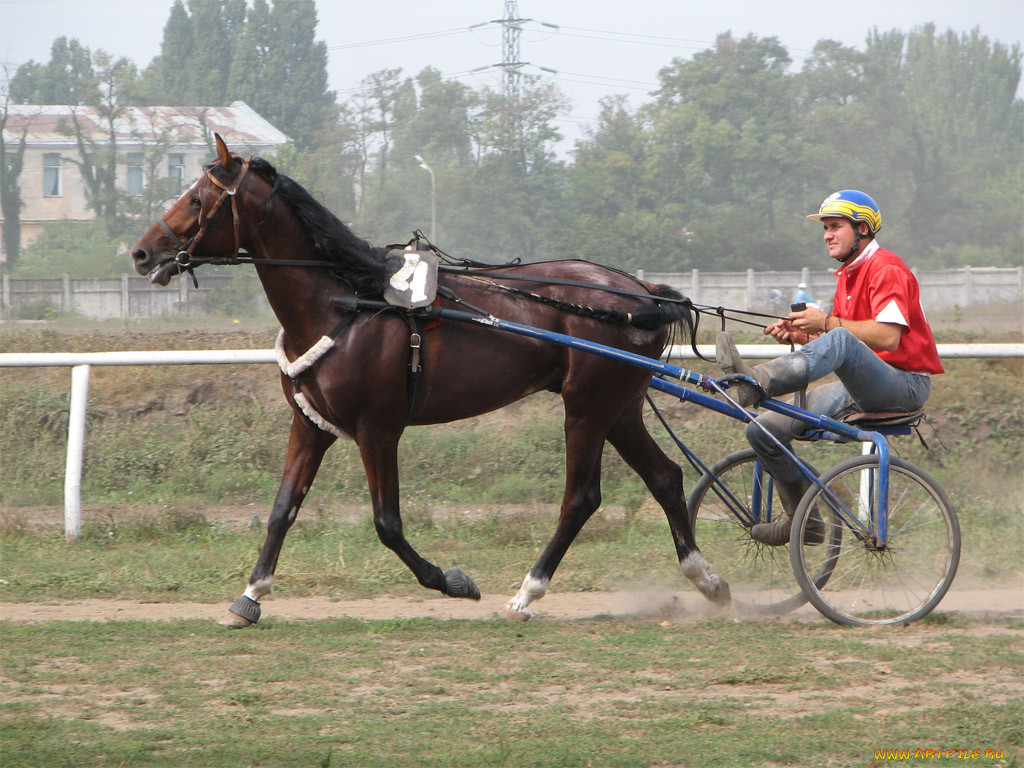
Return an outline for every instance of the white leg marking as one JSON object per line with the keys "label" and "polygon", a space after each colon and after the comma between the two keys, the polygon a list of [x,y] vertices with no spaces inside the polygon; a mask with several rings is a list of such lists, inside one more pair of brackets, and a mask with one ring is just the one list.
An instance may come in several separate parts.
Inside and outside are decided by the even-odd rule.
{"label": "white leg marking", "polygon": [[717,603],[727,603],[731,600],[728,585],[720,576],[712,572],[711,567],[699,552],[692,552],[680,562],[682,572],[698,589],[708,599]]}
{"label": "white leg marking", "polygon": [[248,585],[244,593],[245,596],[255,601],[259,602],[260,598],[272,592],[273,576],[260,580],[252,584]]}
{"label": "white leg marking", "polygon": [[523,620],[527,620],[532,616],[532,612],[528,609],[528,605],[533,601],[542,597],[546,593],[549,583],[549,579],[537,579],[528,574],[524,579],[520,588],[515,596],[507,603],[504,614],[508,618]]}

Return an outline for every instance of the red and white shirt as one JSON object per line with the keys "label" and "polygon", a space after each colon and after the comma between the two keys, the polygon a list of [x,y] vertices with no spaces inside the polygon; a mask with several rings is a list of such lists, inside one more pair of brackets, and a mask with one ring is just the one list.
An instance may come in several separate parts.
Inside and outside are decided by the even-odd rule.
{"label": "red and white shirt", "polygon": [[904,327],[898,348],[892,352],[875,350],[881,359],[894,367],[917,373],[938,374],[943,373],[934,338],[920,302],[919,286],[913,273],[895,253],[881,248],[874,239],[854,261],[841,267],[836,273],[837,281],[832,314],[840,318],[855,320],[873,319],[879,322],[897,324]]}

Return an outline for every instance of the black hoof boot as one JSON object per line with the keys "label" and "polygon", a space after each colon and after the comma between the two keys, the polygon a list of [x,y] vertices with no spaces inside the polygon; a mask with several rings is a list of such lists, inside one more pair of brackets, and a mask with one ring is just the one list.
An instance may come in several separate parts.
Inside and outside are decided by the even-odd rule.
{"label": "black hoof boot", "polygon": [[473,581],[465,573],[460,567],[454,567],[444,573],[447,587],[446,594],[452,597],[468,598],[478,601],[481,597],[481,593]]}

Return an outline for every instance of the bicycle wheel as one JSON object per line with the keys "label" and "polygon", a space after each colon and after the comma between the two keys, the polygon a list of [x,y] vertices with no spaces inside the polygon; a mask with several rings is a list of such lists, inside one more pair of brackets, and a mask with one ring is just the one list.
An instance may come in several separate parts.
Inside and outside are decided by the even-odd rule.
{"label": "bicycle wheel", "polygon": [[[885,543],[878,546],[873,523],[879,457],[875,454],[854,457],[838,464],[820,478],[830,494],[815,485],[801,500],[792,527],[790,550],[794,572],[807,597],[822,614],[836,623],[854,626],[909,623],[928,614],[939,603],[953,581],[958,566],[961,544],[959,525],[953,506],[939,485],[921,469],[901,459],[891,457],[887,537]],[[828,546],[802,544],[811,508],[816,507],[830,533]],[[829,560],[834,571],[827,583],[815,583],[807,574],[818,573]]]}
{"label": "bicycle wheel", "polygon": [[748,615],[776,615],[789,612],[805,603],[806,599],[794,575],[786,547],[768,547],[750,537],[750,527],[756,522],[766,522],[772,516],[783,514],[783,508],[770,475],[761,471],[754,450],[747,449],[725,457],[711,468],[711,473],[702,477],[688,498],[688,508],[696,542],[707,561],[730,585],[733,611]]}

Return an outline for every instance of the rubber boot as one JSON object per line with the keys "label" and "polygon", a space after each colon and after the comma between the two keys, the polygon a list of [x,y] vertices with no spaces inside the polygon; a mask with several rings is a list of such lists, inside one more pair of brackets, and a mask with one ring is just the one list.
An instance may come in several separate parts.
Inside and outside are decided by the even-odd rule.
{"label": "rubber boot", "polygon": [[[786,483],[776,482],[775,487],[782,503],[784,514],[779,515],[770,523],[760,523],[753,526],[750,532],[751,538],[769,546],[780,546],[789,543],[793,518],[800,501],[811,484],[806,480],[802,479],[796,483]],[[818,545],[824,542],[824,524],[816,510],[812,510],[804,530],[804,543],[810,545]]]}
{"label": "rubber boot", "polygon": [[[762,387],[770,398],[803,390],[809,382],[809,362],[807,356],[800,352],[794,352],[753,367],[743,361],[729,333],[721,331],[716,340],[716,361],[727,374],[737,373],[751,377]],[[753,405],[760,401],[760,395],[754,387],[748,384],[738,383],[731,386],[729,390],[730,396],[745,408]]]}

